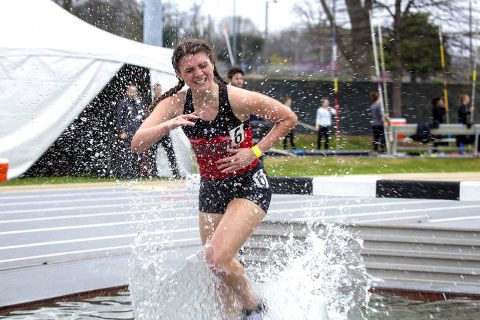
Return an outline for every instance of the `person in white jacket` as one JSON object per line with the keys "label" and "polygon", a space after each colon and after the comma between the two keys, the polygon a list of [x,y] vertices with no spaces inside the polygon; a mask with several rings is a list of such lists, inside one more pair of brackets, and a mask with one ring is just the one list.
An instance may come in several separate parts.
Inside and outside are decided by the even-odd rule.
{"label": "person in white jacket", "polygon": [[318,134],[317,139],[317,149],[321,149],[321,145],[322,137],[324,138],[324,149],[328,151],[329,145],[329,141],[330,129],[332,125],[332,118],[336,113],[335,109],[329,107],[329,100],[326,98],[322,98],[321,103],[321,107],[317,109],[316,118],[316,129]]}

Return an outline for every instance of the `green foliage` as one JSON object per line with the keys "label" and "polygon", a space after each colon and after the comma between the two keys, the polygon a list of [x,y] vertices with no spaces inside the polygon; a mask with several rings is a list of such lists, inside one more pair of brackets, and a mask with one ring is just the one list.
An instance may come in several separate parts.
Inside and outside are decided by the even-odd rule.
{"label": "green foliage", "polygon": [[[429,13],[412,13],[407,16],[403,27],[401,31],[402,37],[402,65],[405,71],[410,72],[413,83],[418,77],[425,79],[434,74],[442,70],[440,54],[440,45],[438,33],[438,26],[431,22]],[[394,39],[389,39],[384,39],[385,49],[385,57],[387,69],[392,69],[392,46]],[[450,58],[445,44],[445,56],[447,68],[448,69]],[[444,35],[444,44],[448,43],[448,38]]]}

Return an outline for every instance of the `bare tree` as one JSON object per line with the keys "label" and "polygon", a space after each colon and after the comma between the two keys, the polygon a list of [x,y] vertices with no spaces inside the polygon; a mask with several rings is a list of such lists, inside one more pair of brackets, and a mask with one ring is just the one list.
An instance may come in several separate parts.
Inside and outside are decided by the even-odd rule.
{"label": "bare tree", "polygon": [[393,40],[392,49],[392,75],[393,95],[392,99],[393,105],[393,116],[398,117],[402,115],[402,89],[403,67],[403,58],[402,31],[412,11],[423,12],[427,11],[450,12],[450,19],[453,19],[459,13],[458,0],[452,0],[448,1],[444,0],[396,0],[387,2],[383,0],[374,0],[375,4],[378,9],[386,10],[393,20],[392,27]]}
{"label": "bare tree", "polygon": [[325,26],[322,20],[323,17],[329,21],[330,26],[335,25],[337,29],[337,45],[340,52],[353,70],[353,78],[356,80],[363,80],[370,79],[372,72],[371,68],[372,60],[372,52],[370,34],[369,12],[372,8],[373,0],[345,0],[346,10],[349,18],[350,30],[339,24],[330,7],[327,0],[316,0],[316,8],[314,8],[310,2],[305,3],[301,6],[296,6],[296,10],[303,18],[310,32],[315,35],[320,39],[325,37]]}

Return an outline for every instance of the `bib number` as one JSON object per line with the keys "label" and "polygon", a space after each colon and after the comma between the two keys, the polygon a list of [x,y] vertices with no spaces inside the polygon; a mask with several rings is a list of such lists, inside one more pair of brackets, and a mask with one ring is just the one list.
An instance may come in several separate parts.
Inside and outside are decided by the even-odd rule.
{"label": "bib number", "polygon": [[266,175],[263,170],[264,169],[260,169],[252,177],[257,187],[262,188],[268,188],[269,186],[268,180]]}
{"label": "bib number", "polygon": [[243,126],[243,124],[242,124],[237,127],[229,131],[229,132],[231,139],[231,146],[234,147],[238,145],[242,142],[243,142],[245,138],[245,134]]}

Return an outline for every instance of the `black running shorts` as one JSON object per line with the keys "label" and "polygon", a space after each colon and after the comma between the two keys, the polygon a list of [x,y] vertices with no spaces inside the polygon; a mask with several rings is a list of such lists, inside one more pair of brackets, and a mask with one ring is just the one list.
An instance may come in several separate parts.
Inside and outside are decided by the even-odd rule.
{"label": "black running shorts", "polygon": [[266,213],[270,204],[272,192],[268,178],[260,162],[256,167],[249,171],[233,177],[222,179],[201,179],[199,195],[199,209],[201,212],[223,214],[229,203],[234,199],[246,199],[252,201],[263,209]]}

